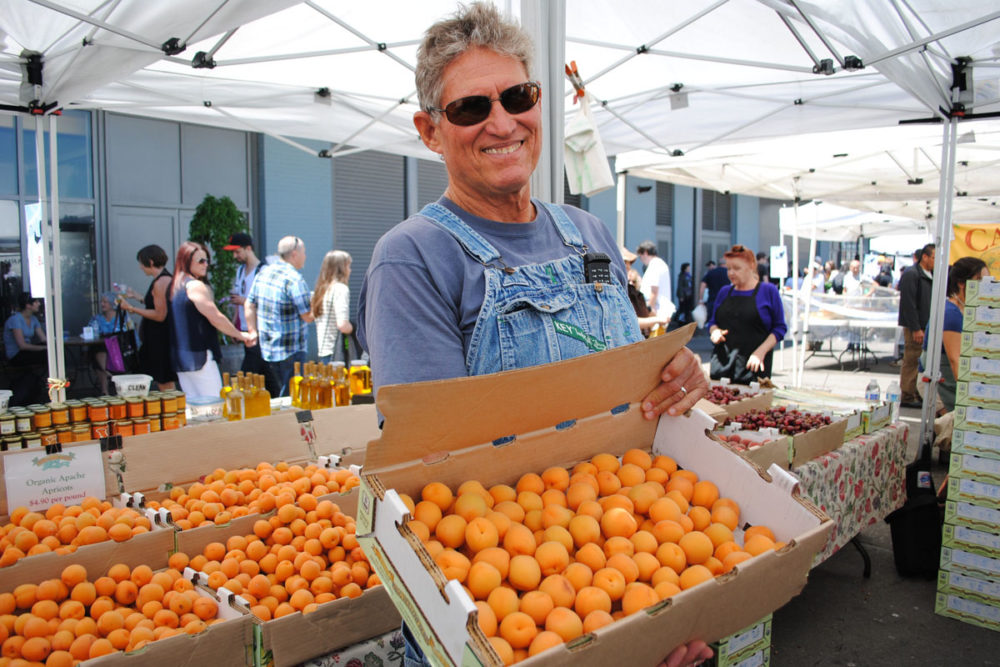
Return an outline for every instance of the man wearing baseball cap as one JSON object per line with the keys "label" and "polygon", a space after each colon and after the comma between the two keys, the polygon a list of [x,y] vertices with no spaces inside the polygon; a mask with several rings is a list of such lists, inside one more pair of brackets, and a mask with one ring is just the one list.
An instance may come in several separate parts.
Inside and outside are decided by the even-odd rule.
{"label": "man wearing baseball cap", "polygon": [[[236,306],[232,323],[241,331],[247,331],[247,324],[243,305],[255,278],[266,262],[261,261],[256,255],[253,249],[253,239],[248,233],[239,232],[230,236],[228,243],[222,249],[233,252],[233,257],[239,264],[230,298],[231,302]],[[272,396],[277,396],[280,389],[268,369],[267,363],[263,360],[259,346],[245,348],[244,358],[240,369],[245,372],[264,374],[267,389]]]}

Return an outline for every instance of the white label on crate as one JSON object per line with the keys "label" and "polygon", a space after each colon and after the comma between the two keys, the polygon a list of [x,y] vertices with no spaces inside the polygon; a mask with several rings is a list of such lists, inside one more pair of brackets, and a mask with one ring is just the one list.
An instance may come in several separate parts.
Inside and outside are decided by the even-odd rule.
{"label": "white label on crate", "polygon": [[764,652],[762,650],[754,653],[750,656],[733,665],[733,667],[761,667],[764,663]]}
{"label": "white label on crate", "polygon": [[958,502],[956,510],[958,516],[968,520],[984,522],[991,524],[1000,524],[1000,511],[994,510],[969,503],[963,502]]}
{"label": "white label on crate", "polygon": [[977,331],[972,333],[972,344],[974,348],[989,350],[1000,348],[1000,335],[989,333],[991,332]]}
{"label": "white label on crate", "polygon": [[1000,535],[995,535],[988,533],[961,526],[954,526],[954,539],[958,541],[1000,551]]}
{"label": "white label on crate", "polygon": [[1000,600],[1000,583],[982,579],[955,572],[948,572],[948,584],[952,587],[966,591],[977,593]]}
{"label": "white label on crate", "polygon": [[1000,400],[1000,385],[978,382],[968,382],[968,392],[969,396],[996,400]]}
{"label": "white label on crate", "polygon": [[55,503],[77,504],[87,496],[102,498],[106,496],[103,460],[99,443],[76,446],[57,453],[48,455],[41,449],[30,451],[8,453],[4,458],[4,475],[8,508],[24,506],[33,511],[43,511]]}
{"label": "white label on crate", "polygon": [[973,321],[993,323],[1000,323],[1000,308],[992,308],[988,306],[977,306],[966,308],[973,310]]}
{"label": "white label on crate", "polygon": [[1000,485],[979,482],[968,479],[960,479],[958,486],[959,492],[965,496],[989,498],[993,499],[1000,500]]}
{"label": "white label on crate", "polygon": [[958,549],[952,549],[950,561],[956,564],[980,571],[1000,574],[1000,561],[968,552]]}
{"label": "white label on crate", "polygon": [[996,410],[992,410],[975,406],[969,406],[966,412],[966,419],[968,422],[985,424],[1000,426],[1000,411]]}
{"label": "white label on crate", "polygon": [[763,638],[764,634],[764,629],[765,623],[760,623],[744,633],[733,635],[728,644],[729,648],[728,651],[730,655],[734,654],[749,646]]}
{"label": "white label on crate", "polygon": [[991,374],[1000,374],[1000,360],[990,359],[982,357],[969,357],[969,370],[973,372]]}
{"label": "white label on crate", "polygon": [[947,595],[947,608],[989,619],[994,622],[1000,622],[1000,607],[995,607],[953,595]]}
{"label": "white label on crate", "polygon": [[996,450],[1000,449],[1000,436],[985,434],[975,431],[962,431],[962,436],[963,440],[966,445],[978,447],[984,449],[989,449]]}
{"label": "white label on crate", "polygon": [[994,476],[1000,476],[1000,461],[986,458],[971,456],[962,456],[962,470]]}

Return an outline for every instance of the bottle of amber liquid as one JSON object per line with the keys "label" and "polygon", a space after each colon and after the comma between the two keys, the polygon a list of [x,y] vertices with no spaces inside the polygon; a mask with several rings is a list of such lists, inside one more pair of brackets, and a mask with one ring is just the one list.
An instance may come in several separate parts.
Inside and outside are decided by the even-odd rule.
{"label": "bottle of amber liquid", "polygon": [[351,401],[351,396],[350,387],[345,362],[338,361],[331,364],[334,381],[334,400],[336,406],[341,406],[350,405]]}
{"label": "bottle of amber liquid", "polygon": [[260,404],[260,416],[271,416],[271,396],[266,387],[264,374],[256,374],[254,377],[258,392],[258,396]]}
{"label": "bottle of amber liquid", "polygon": [[332,387],[330,371],[330,367],[328,363],[327,365],[320,365],[318,376],[318,394],[317,407],[324,408],[328,408],[332,406]]}
{"label": "bottle of amber liquid", "polygon": [[227,420],[232,421],[243,420],[245,411],[244,396],[240,386],[240,373],[236,379],[233,379],[230,391],[226,395],[226,402]]}
{"label": "bottle of amber liquid", "polygon": [[293,375],[289,382],[289,395],[291,398],[291,404],[295,407],[301,407],[300,394],[300,384],[303,379],[301,362],[295,360]]}
{"label": "bottle of amber liquid", "polygon": [[314,409],[318,407],[316,403],[317,386],[316,367],[315,362],[307,362],[307,369],[304,373],[304,379],[300,388],[302,408],[307,409]]}
{"label": "bottle of amber liquid", "polygon": [[223,401],[223,418],[228,420],[228,404],[227,399],[228,393],[232,390],[230,378],[230,374],[227,372],[222,372],[222,387],[220,391],[220,397]]}
{"label": "bottle of amber liquid", "polygon": [[251,374],[247,374],[242,380],[241,385],[241,389],[244,395],[244,418],[248,419],[258,417],[259,409],[258,391],[254,385]]}

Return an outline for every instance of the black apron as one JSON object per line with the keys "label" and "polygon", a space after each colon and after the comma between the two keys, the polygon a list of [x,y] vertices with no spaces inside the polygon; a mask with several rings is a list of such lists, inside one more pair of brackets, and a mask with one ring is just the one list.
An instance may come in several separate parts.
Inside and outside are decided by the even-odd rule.
{"label": "black apron", "polygon": [[710,376],[714,381],[725,377],[738,384],[748,384],[762,377],[770,377],[772,364],[773,350],[768,352],[763,361],[763,369],[755,373],[746,367],[749,357],[768,336],[770,332],[765,326],[760,316],[755,298],[760,287],[759,281],[752,293],[746,296],[735,295],[733,289],[716,309],[715,316],[715,324],[720,328],[728,331],[724,341],[714,346],[710,362]]}

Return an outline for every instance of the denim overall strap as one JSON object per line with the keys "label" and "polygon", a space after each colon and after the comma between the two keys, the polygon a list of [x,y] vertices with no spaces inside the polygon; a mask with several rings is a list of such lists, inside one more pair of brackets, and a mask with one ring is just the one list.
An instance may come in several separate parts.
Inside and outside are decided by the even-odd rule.
{"label": "denim overall strap", "polygon": [[587,248],[578,229],[565,212],[561,206],[547,202],[539,202],[546,210],[554,222],[557,230],[566,245],[579,249],[579,254],[584,254]]}
{"label": "denim overall strap", "polygon": [[485,266],[489,266],[493,262],[498,260],[502,257],[497,250],[473,229],[445,207],[437,203],[429,203],[420,211],[420,215],[435,223],[454,237],[468,254]]}

